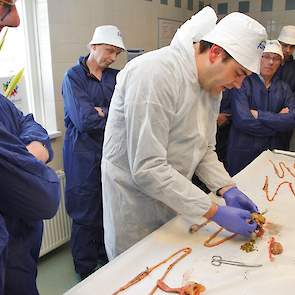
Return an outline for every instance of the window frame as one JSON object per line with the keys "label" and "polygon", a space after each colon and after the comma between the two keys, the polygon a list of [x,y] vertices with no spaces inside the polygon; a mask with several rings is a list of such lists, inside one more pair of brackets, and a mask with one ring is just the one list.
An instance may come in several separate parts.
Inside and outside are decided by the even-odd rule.
{"label": "window frame", "polygon": [[285,10],[295,10],[295,1],[294,0],[291,2],[290,0],[286,0],[285,3]]}
{"label": "window frame", "polygon": [[175,0],[175,7],[177,8],[181,8],[181,3],[182,5],[181,0]]}
{"label": "window frame", "polygon": [[36,121],[44,127],[52,138],[59,136],[62,133],[58,131],[57,126],[54,86],[52,64],[50,38],[48,12],[48,8],[47,1],[33,0],[29,1],[21,1],[23,13],[22,19],[24,26],[27,65],[26,74],[27,97],[29,108],[29,112],[33,114]]}
{"label": "window frame", "polygon": [[[239,4],[238,11],[242,13],[249,13],[250,11],[250,1],[239,1]],[[241,7],[241,5],[245,5],[248,4],[248,8],[247,12],[246,10],[242,10]]]}
{"label": "window frame", "polygon": [[199,1],[199,11],[203,9],[205,6],[205,5],[204,1]]}
{"label": "window frame", "polygon": [[[221,2],[223,3],[218,3],[217,6],[217,14],[219,15],[223,15],[228,14],[228,3],[226,2]],[[220,10],[222,10],[226,7],[225,12],[222,11],[221,13]]]}
{"label": "window frame", "polygon": [[192,0],[187,0],[187,9],[191,11],[194,9],[194,1]]}
{"label": "window frame", "polygon": [[[261,12],[271,12],[273,9],[273,0],[261,0]],[[268,7],[270,3],[271,8],[269,10]]]}

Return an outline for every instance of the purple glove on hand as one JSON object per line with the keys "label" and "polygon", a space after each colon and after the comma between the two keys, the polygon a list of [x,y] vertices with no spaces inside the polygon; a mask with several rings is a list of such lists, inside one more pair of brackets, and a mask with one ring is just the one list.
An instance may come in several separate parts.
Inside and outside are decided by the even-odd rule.
{"label": "purple glove on hand", "polygon": [[246,237],[250,237],[251,233],[255,231],[258,225],[254,222],[250,224],[248,222],[250,221],[251,215],[249,211],[237,208],[226,206],[218,206],[218,208],[216,214],[210,219],[222,227],[231,232],[240,234],[241,235]]}
{"label": "purple glove on hand", "polygon": [[227,206],[229,206],[246,210],[250,211],[251,213],[256,212],[258,212],[258,208],[254,203],[253,201],[249,199],[246,195],[237,188],[235,187],[233,187],[226,191],[223,195],[223,197],[225,201]]}

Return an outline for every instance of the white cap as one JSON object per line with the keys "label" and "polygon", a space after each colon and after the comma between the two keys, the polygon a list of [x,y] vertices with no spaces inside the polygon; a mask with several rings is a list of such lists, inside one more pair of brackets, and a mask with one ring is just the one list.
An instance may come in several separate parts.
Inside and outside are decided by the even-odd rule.
{"label": "white cap", "polygon": [[291,25],[287,25],[289,26],[284,26],[281,30],[279,35],[278,40],[287,44],[294,45],[295,45],[295,26]]}
{"label": "white cap", "polygon": [[106,44],[115,46],[120,48],[124,50],[126,50],[123,42],[122,36],[120,31],[116,26],[110,25],[104,25],[96,28],[91,41],[89,42],[90,46],[92,44]]}
{"label": "white cap", "polygon": [[193,40],[193,42],[199,42],[202,37],[216,26],[217,18],[215,11],[210,7],[206,6],[183,24],[181,26],[177,31],[177,34],[181,34],[183,36],[187,36],[188,38]]}
{"label": "white cap", "polygon": [[221,47],[229,53],[236,61],[247,69],[251,71],[259,74],[261,57],[263,51],[265,47],[265,43],[267,36],[266,29],[258,22],[245,14],[234,12],[221,19],[214,29],[204,36],[202,40],[213,43]]}
{"label": "white cap", "polygon": [[281,45],[278,40],[268,40],[267,39],[265,48],[263,52],[264,53],[275,53],[279,55],[284,59],[284,57]]}

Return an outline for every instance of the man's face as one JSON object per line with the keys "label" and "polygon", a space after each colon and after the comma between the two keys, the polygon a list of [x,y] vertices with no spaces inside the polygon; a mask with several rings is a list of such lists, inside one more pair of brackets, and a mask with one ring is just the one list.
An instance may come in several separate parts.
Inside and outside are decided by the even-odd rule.
{"label": "man's face", "polygon": [[232,58],[226,58],[226,54],[222,48],[216,45],[213,45],[209,52],[209,56],[210,68],[202,84],[202,88],[207,91],[212,95],[216,96],[217,95],[226,89],[236,88],[240,88],[243,81],[245,77],[251,74],[251,72],[237,62]]}
{"label": "man's face", "polygon": [[20,21],[19,17],[15,4],[16,0],[0,0],[0,31],[5,27],[16,27],[19,25]]}
{"label": "man's face", "polygon": [[102,44],[98,44],[100,45],[92,45],[91,48],[91,52],[93,55],[96,61],[98,66],[104,69],[105,68],[109,67],[115,61],[117,57],[122,51],[122,49],[112,45]]}
{"label": "man's face", "polygon": [[288,44],[280,41],[280,45],[281,44],[284,57],[284,61],[288,60],[293,53],[295,48],[295,45]]}
{"label": "man's face", "polygon": [[282,61],[282,59],[280,55],[275,53],[263,53],[261,61],[260,72],[261,76],[264,78],[266,78],[271,79],[275,73],[278,69]]}

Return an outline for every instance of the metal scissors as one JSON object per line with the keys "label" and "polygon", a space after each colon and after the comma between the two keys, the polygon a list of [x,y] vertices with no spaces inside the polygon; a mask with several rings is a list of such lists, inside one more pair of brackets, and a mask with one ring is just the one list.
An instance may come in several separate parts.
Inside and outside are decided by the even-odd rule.
{"label": "metal scissors", "polygon": [[221,256],[212,256],[211,264],[215,266],[221,266],[222,264],[226,264],[235,266],[246,267],[260,267],[263,265],[261,264],[247,264],[242,262],[227,260],[223,260]]}

